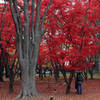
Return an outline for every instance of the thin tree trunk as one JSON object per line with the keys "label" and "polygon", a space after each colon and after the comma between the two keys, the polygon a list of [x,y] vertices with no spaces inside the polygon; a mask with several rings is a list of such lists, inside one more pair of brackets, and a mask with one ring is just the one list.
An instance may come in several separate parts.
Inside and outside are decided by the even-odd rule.
{"label": "thin tree trunk", "polygon": [[1,71],[3,71],[0,65],[0,82],[3,82],[3,72]]}
{"label": "thin tree trunk", "polygon": [[50,70],[50,74],[52,77],[52,70]]}
{"label": "thin tree trunk", "polygon": [[84,70],[85,79],[87,80],[87,70]]}
{"label": "thin tree trunk", "polygon": [[[69,82],[68,84],[66,76],[66,70],[65,69],[61,69],[61,73],[63,74],[64,80],[66,84],[66,94],[70,92],[71,79],[70,77]],[[71,75],[70,74],[70,76],[71,76]]]}
{"label": "thin tree trunk", "polygon": [[70,72],[69,82],[67,81],[66,76],[66,70],[65,69],[61,69],[61,73],[63,74],[64,79],[66,83],[66,94],[70,93],[70,87],[72,80],[72,79],[74,75],[74,73],[72,72]]}
{"label": "thin tree trunk", "polygon": [[3,82],[3,66],[1,64],[1,58],[0,60],[0,82]]}
{"label": "thin tree trunk", "polygon": [[44,69],[44,77],[46,77],[46,69]]}
{"label": "thin tree trunk", "polygon": [[67,85],[66,90],[66,94],[70,93],[70,88],[73,76],[74,73],[72,72],[70,72],[69,83]]}
{"label": "thin tree trunk", "polygon": [[39,79],[40,77],[42,81],[43,79],[43,75],[42,70],[42,66],[40,64],[39,69]]}
{"label": "thin tree trunk", "polygon": [[100,57],[99,59],[99,64],[98,62],[99,72],[98,72],[100,76]]}
{"label": "thin tree trunk", "polygon": [[9,92],[12,93],[13,93],[13,85],[14,79],[12,78],[10,78],[9,87]]}
{"label": "thin tree trunk", "polygon": [[6,78],[10,78],[9,77],[7,69],[7,66],[5,66],[5,69],[6,73],[5,74]]}
{"label": "thin tree trunk", "polygon": [[66,77],[66,70],[64,69],[62,69],[60,70],[63,75],[65,83],[68,84]]}
{"label": "thin tree trunk", "polygon": [[57,69],[54,69],[54,73],[55,81],[58,82],[58,78]]}
{"label": "thin tree trunk", "polygon": [[[99,50],[98,61],[98,73],[100,76],[100,47]],[[100,45],[100,41],[99,40],[99,45],[100,46]],[[98,38],[100,39],[100,37]]]}
{"label": "thin tree trunk", "polygon": [[90,72],[91,79],[93,79],[93,68],[91,66],[89,69],[89,74]]}
{"label": "thin tree trunk", "polygon": [[[100,42],[99,40],[98,43],[99,47],[98,50],[99,48],[98,59],[98,73],[100,76]],[[99,32],[98,39],[100,40],[100,30]]]}

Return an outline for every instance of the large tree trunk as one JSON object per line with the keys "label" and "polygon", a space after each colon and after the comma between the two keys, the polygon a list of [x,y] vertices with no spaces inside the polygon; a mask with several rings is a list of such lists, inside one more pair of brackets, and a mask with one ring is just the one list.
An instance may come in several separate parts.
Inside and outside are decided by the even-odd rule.
{"label": "large tree trunk", "polygon": [[21,69],[21,87],[19,95],[14,99],[17,100],[18,98],[22,98],[23,99],[27,97],[27,96],[31,98],[34,96],[39,96],[39,92],[38,94],[35,83],[35,70],[37,63],[38,56],[39,50],[39,45],[41,44],[38,44],[35,46],[33,59],[28,60],[28,59],[21,61],[19,61]]}
{"label": "large tree trunk", "polygon": [[[47,13],[50,6],[51,6],[52,0],[50,0],[50,2],[47,7],[42,17],[40,17],[40,12],[41,0],[37,0],[35,4],[35,0],[32,0],[32,6],[31,13],[29,16],[29,4],[30,0],[23,0],[23,3],[24,7],[21,7],[17,5],[17,0],[9,0],[10,4],[10,7],[11,11],[15,26],[15,33],[17,48],[17,52],[19,63],[21,70],[21,87],[19,95],[14,99],[19,99],[19,98],[23,99],[27,97],[27,96],[31,97],[36,96],[40,95],[39,94],[36,89],[35,80],[35,70],[37,63],[38,56],[41,39],[45,31],[44,32],[44,27],[45,17]],[[21,20],[19,8],[20,9],[24,10],[22,11],[24,16],[24,24],[22,24],[22,20]],[[31,24],[29,20],[29,19],[31,19]],[[36,8],[36,13],[35,10],[35,6]],[[37,16],[36,17],[36,18],[33,17]],[[34,24],[35,22],[35,26]],[[31,29],[30,27],[31,25]]]}

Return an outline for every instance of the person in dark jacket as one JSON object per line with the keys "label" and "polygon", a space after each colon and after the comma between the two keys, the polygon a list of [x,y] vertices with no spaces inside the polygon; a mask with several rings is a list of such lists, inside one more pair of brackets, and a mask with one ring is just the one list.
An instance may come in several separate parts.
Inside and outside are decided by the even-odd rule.
{"label": "person in dark jacket", "polygon": [[77,74],[76,82],[77,84],[77,90],[78,94],[82,94],[82,88],[83,78],[81,74],[81,72],[80,72],[78,73]]}

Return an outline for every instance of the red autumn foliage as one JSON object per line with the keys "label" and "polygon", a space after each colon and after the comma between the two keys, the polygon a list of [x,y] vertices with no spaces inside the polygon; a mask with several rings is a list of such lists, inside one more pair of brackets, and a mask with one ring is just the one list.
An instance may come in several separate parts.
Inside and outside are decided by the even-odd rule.
{"label": "red autumn foliage", "polygon": [[[96,21],[100,18],[99,17],[100,9],[98,1],[94,0],[93,1],[93,2],[84,0],[80,1],[75,0],[75,2],[74,2],[59,0],[59,2],[58,2],[55,0],[54,1],[53,3],[46,19],[45,27],[48,31],[45,35],[46,38],[43,38],[44,44],[43,46],[43,42],[40,48],[40,55],[47,55],[45,56],[39,56],[43,58],[47,57],[46,61],[50,61],[51,58],[53,62],[57,62],[59,61],[61,67],[64,63],[64,66],[63,67],[68,70],[74,70],[72,71],[83,70],[88,69],[88,68],[93,66],[94,64],[94,62],[93,61],[89,62],[90,57],[93,58],[93,54],[94,55],[98,53],[98,47],[95,41],[100,41],[100,40],[97,39],[97,34],[100,29]],[[44,51],[43,53],[41,48],[45,48],[45,53]],[[66,63],[67,60],[69,62],[67,66],[65,63]],[[69,48],[66,47],[69,46]],[[41,59],[40,57],[39,59]],[[41,64],[43,64],[42,62]],[[65,49],[67,50],[64,50]]]}
{"label": "red autumn foliage", "polygon": [[[97,39],[96,35],[97,33],[100,29],[100,27],[98,26],[96,21],[98,20],[100,12],[100,9],[99,4],[97,0],[88,0],[89,1],[84,0],[78,1],[76,0],[73,2],[69,0],[53,0],[53,2],[45,19],[45,23],[44,27],[46,31],[47,31],[45,35],[46,36],[46,40],[43,36],[43,39],[41,43],[38,64],[45,64],[48,59],[49,62],[52,58],[53,63],[59,61],[60,65],[64,64],[67,60],[69,63],[69,65],[65,65],[64,68],[70,70],[75,70],[73,71],[79,70],[83,70],[88,68],[89,67],[93,66],[93,62],[92,61],[89,65],[88,61],[85,60],[88,59],[97,53],[98,53],[98,48],[95,42]],[[2,41],[6,42],[7,43],[2,45],[4,49],[7,53],[11,52],[16,49],[15,39],[13,41],[13,38],[15,38],[14,34],[15,31],[13,22],[8,4],[7,3],[8,9],[7,7],[7,12],[5,16],[5,21],[3,30],[2,35]],[[43,15],[47,5],[50,1],[51,0],[43,0],[41,3],[41,11],[40,15],[42,18],[42,14]],[[23,25],[24,23],[23,15],[23,11],[22,11],[24,6],[22,2],[21,1],[23,0],[19,0],[18,3],[21,7],[19,7],[20,11],[21,18]],[[29,9],[29,13],[31,16],[31,3],[30,1]],[[34,14],[34,19],[36,19],[36,14]],[[40,22],[42,21],[40,18]],[[24,32],[24,28],[23,26],[23,30]],[[69,49],[67,48],[69,45]],[[36,13],[36,8],[35,11]],[[65,49],[67,50],[62,50]],[[9,40],[9,44],[8,42]]]}

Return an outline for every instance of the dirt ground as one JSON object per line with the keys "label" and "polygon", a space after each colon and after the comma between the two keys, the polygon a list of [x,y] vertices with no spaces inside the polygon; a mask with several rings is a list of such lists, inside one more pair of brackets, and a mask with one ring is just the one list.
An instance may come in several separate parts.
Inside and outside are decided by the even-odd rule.
{"label": "dirt ground", "polygon": [[[100,100],[100,78],[91,80],[90,79],[86,80],[88,81],[84,80],[83,84],[82,88],[83,86],[83,93],[81,94],[76,94],[75,91],[76,93],[75,86],[75,80],[74,78],[71,85],[71,89],[69,94],[65,94],[65,92],[66,86],[65,86],[63,78],[59,78],[58,84],[57,82],[56,84],[54,78],[50,77],[46,77],[48,78],[43,78],[45,79],[41,80],[38,78],[36,78],[36,85],[38,92],[44,95],[46,95],[49,97],[40,96],[42,97],[36,97],[32,99],[28,99],[28,98],[25,100],[50,100],[51,97],[53,97],[53,100]],[[20,88],[20,81],[19,79],[15,79],[14,86],[14,93],[9,93],[9,83],[8,79],[5,79],[4,77],[4,82],[0,82],[0,100],[11,100],[18,95]],[[54,92],[54,90],[55,88],[57,92]]]}

